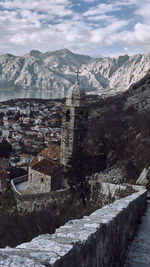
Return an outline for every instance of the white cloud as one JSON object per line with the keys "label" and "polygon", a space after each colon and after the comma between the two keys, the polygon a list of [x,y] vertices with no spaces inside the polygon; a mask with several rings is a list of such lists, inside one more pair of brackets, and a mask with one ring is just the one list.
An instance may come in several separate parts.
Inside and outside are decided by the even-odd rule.
{"label": "white cloud", "polygon": [[101,4],[97,5],[97,6],[93,8],[93,7],[91,8],[87,11],[83,13],[83,16],[92,16],[100,14],[104,14],[109,12],[116,11],[120,10],[120,7],[119,6],[115,4],[116,5],[112,4]]}
{"label": "white cloud", "polygon": [[125,52],[128,52],[129,50],[128,46],[127,48],[126,46],[124,49]]}
{"label": "white cloud", "polygon": [[[38,49],[42,51],[53,50],[66,47],[74,52],[94,54],[94,51],[99,51],[100,47],[105,46],[122,45],[122,51],[125,51],[123,47],[133,46],[138,49],[145,51],[150,47],[150,36],[149,32],[150,22],[149,12],[150,8],[150,0],[123,0],[105,1],[105,3],[101,3],[96,0],[88,0],[73,2],[73,0],[23,0],[1,0],[0,5],[3,9],[0,8],[0,26],[1,30],[0,47],[0,54],[7,52],[18,54],[23,54],[32,49]],[[123,11],[123,7],[127,13],[129,7],[132,7],[130,16],[125,17],[126,13],[124,14],[124,19],[121,19],[120,11]],[[73,7],[80,5],[81,11],[74,11]],[[87,10],[83,12],[82,5],[84,1],[84,8],[87,7]],[[132,29],[130,24],[132,21]]]}
{"label": "white cloud", "polygon": [[148,46],[149,48],[150,42],[150,35],[149,31],[150,27],[150,22],[149,24],[145,24],[137,23],[133,32],[127,31],[121,34],[123,36],[120,36],[120,41],[122,41],[127,44],[134,45],[139,45],[145,47],[143,46]]}
{"label": "white cloud", "polygon": [[7,9],[15,9],[19,11],[22,10],[34,10],[37,12],[45,12],[46,14],[50,14],[54,16],[56,16],[56,15],[61,17],[69,15],[73,14],[72,13],[71,9],[69,9],[70,5],[70,0],[54,0],[56,1],[48,0],[39,0],[33,1],[27,0],[21,1],[23,0],[14,0],[10,1],[6,0],[7,1],[2,1],[0,2],[0,6]]}
{"label": "white cloud", "polygon": [[[61,33],[55,25],[59,24],[59,19],[67,15],[73,15],[72,9],[69,9],[70,1],[68,0],[63,0],[47,1],[43,0],[39,1],[31,1],[27,0],[21,1],[20,0],[8,1],[0,1],[0,6],[7,9],[0,11],[0,23],[1,31],[0,48],[5,46],[6,42],[11,47],[11,51],[16,50],[17,52],[24,51],[24,48],[27,47],[27,49],[35,49],[37,47],[48,50],[48,38],[55,38],[59,33],[59,39],[57,40],[60,44]],[[57,16],[57,21],[53,19]]]}
{"label": "white cloud", "polygon": [[116,38],[116,33],[123,27],[127,25],[129,23],[126,21],[117,21],[104,28],[100,28],[100,29],[93,30],[91,40],[91,42],[105,44],[112,44],[116,42],[115,36]]}
{"label": "white cloud", "polygon": [[37,33],[34,32],[30,34],[24,33],[18,33],[11,38],[10,41],[11,42],[16,44],[21,45],[25,44],[25,46],[27,41],[28,43],[29,44],[34,42],[39,43],[41,43],[40,39]]}
{"label": "white cloud", "polygon": [[88,22],[89,21],[91,21],[95,22],[93,21],[98,22],[98,21],[101,22],[99,21],[106,22],[108,24],[112,23],[118,20],[117,19],[115,16],[109,15],[110,16],[103,14],[100,15],[90,16],[87,17]]}
{"label": "white cloud", "polygon": [[143,17],[145,21],[146,20],[148,20],[146,19],[150,20],[150,2],[145,3],[144,6],[141,2],[139,5],[136,11],[135,12],[136,15],[139,15]]}
{"label": "white cloud", "polygon": [[99,0],[97,0],[84,0],[84,2],[95,2]]}

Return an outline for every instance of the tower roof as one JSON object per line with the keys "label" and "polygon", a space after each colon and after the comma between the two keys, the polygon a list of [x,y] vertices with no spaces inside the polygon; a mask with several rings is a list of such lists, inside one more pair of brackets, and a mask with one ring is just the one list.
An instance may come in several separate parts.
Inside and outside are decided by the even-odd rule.
{"label": "tower roof", "polygon": [[66,101],[66,105],[71,106],[80,106],[85,105],[86,98],[86,94],[84,90],[83,91],[79,83],[79,81],[77,78],[76,84],[69,88]]}

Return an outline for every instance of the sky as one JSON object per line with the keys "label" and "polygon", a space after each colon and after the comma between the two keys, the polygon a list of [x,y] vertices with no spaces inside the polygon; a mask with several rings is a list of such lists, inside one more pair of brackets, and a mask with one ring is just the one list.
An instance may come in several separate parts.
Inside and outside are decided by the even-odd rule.
{"label": "sky", "polygon": [[0,0],[0,54],[10,53],[18,56],[26,54],[31,50],[38,50],[42,52],[53,51],[66,48],[75,53],[82,54],[86,54],[95,57],[114,57],[120,55],[128,54],[128,55],[150,53],[150,0],[64,0]]}

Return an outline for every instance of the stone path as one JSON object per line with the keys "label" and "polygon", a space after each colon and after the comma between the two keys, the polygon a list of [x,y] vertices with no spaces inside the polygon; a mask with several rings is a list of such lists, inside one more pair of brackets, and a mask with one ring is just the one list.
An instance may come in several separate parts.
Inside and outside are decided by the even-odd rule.
{"label": "stone path", "polygon": [[145,213],[143,217],[142,218],[142,222],[143,223],[139,224],[137,233],[135,238],[131,244],[129,246],[127,254],[126,262],[124,266],[125,267],[150,267],[150,200],[148,200],[147,203],[147,208]]}

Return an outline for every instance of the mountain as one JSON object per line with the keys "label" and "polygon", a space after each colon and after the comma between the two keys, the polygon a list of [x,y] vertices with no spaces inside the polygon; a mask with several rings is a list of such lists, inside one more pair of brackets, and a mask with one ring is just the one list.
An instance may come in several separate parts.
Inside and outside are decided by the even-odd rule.
{"label": "mountain", "polygon": [[147,74],[141,79],[135,83],[131,85],[128,91],[124,92],[124,96],[126,96],[125,107],[128,108],[132,106],[133,107],[139,111],[146,110],[150,110],[150,74],[148,71]]}
{"label": "mountain", "polygon": [[135,183],[143,169],[150,166],[149,160],[150,158],[150,127],[149,123],[150,113],[150,73],[147,73],[142,79],[131,85],[129,89],[122,93],[112,96],[106,98],[90,96],[89,98],[94,98],[96,103],[92,102],[89,126],[89,130],[87,135],[88,145],[88,152],[96,151],[96,155],[102,155],[99,162],[103,161],[107,167],[106,171],[100,174],[99,178],[104,181],[118,183],[122,182]]}
{"label": "mountain", "polygon": [[32,90],[49,91],[53,93],[60,93],[62,97],[65,96],[69,88],[75,83],[76,77],[75,71],[79,68],[81,69],[80,80],[83,88],[88,92],[92,92],[101,94],[103,93],[123,91],[127,89],[130,85],[144,77],[149,69],[150,54],[144,55],[137,55],[129,57],[128,55],[121,56],[114,58],[92,58],[88,56],[75,54],[66,49],[62,49],[54,52],[49,52],[43,53],[33,50],[23,56],[16,56],[9,54],[7,54],[0,56],[0,88],[28,89]]}

